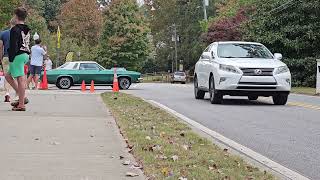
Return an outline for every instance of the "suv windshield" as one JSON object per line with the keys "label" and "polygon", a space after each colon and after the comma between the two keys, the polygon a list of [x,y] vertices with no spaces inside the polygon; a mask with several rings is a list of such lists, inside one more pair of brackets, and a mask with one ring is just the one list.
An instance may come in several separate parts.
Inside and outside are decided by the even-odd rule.
{"label": "suv windshield", "polygon": [[268,49],[261,45],[255,44],[220,44],[218,47],[218,56],[221,58],[256,58],[269,59],[273,59],[273,58],[272,54],[268,51]]}

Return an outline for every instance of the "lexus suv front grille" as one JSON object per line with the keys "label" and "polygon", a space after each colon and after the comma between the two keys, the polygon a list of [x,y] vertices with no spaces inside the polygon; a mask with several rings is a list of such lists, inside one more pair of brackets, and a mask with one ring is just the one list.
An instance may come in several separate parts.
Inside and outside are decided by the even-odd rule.
{"label": "lexus suv front grille", "polygon": [[243,76],[273,76],[273,74],[274,68],[241,68],[241,69],[243,72]]}

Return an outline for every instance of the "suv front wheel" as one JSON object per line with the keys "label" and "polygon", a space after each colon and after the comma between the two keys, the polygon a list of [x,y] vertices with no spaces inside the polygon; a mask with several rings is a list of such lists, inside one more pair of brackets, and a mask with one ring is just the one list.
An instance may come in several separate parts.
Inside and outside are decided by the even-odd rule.
{"label": "suv front wheel", "polygon": [[210,84],[209,88],[210,98],[210,102],[213,104],[221,104],[223,99],[223,95],[221,95],[217,90],[216,92],[215,85],[215,84],[213,76],[211,76],[210,79],[209,86]]}
{"label": "suv front wheel", "polygon": [[194,82],[194,94],[196,99],[204,99],[205,95],[205,91],[200,90],[198,86],[198,81],[196,76],[195,75]]}
{"label": "suv front wheel", "polygon": [[279,95],[274,95],[273,97],[273,101],[275,105],[286,105],[288,99],[288,95],[286,94],[277,94]]}

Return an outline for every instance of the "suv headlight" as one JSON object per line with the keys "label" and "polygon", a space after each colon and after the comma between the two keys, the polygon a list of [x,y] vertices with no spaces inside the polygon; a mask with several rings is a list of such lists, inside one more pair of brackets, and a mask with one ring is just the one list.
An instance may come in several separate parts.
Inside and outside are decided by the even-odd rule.
{"label": "suv headlight", "polygon": [[239,70],[235,67],[230,65],[226,65],[220,64],[220,70],[233,73],[240,74],[241,74],[241,71]]}
{"label": "suv headlight", "polygon": [[288,67],[286,66],[282,66],[277,68],[276,69],[274,73],[276,75],[289,72],[290,71]]}

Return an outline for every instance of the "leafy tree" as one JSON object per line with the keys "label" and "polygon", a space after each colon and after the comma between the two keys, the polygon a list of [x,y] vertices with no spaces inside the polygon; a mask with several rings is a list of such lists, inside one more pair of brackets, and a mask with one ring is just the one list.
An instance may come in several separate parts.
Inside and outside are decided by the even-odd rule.
{"label": "leafy tree", "polygon": [[44,12],[45,4],[43,0],[26,0],[24,1],[24,5],[25,5],[29,8],[33,9],[39,13],[41,16]]}
{"label": "leafy tree", "polygon": [[[146,3],[149,7],[148,15],[150,19],[151,26],[154,44],[156,48],[156,61],[159,67],[158,69],[165,71],[171,69],[172,63],[175,59],[174,55],[174,42],[171,40],[174,33],[172,26],[175,23],[177,28],[177,33],[179,37],[178,48],[178,63],[181,59],[186,69],[193,69],[194,65],[198,59],[204,47],[204,45],[201,40],[202,28],[203,14],[203,1],[195,0],[153,0],[151,5],[149,2]],[[215,7],[213,1],[210,0],[210,5],[207,9],[209,18],[215,15]],[[151,11],[151,7],[155,7],[155,11]]]}
{"label": "leafy tree", "polygon": [[248,25],[244,30],[247,40],[257,41],[265,44],[275,52],[282,52],[287,58],[314,57],[319,56],[320,42],[320,0],[306,0],[302,1],[298,0],[288,4],[288,1],[282,0],[260,0],[256,6],[256,12],[252,16],[252,21],[249,21]]}
{"label": "leafy tree", "polygon": [[0,3],[0,30],[4,28],[8,27],[9,22],[12,17],[13,11],[15,8],[19,6],[20,2],[19,0],[1,0]]}
{"label": "leafy tree", "polygon": [[149,56],[150,50],[149,43],[150,45],[150,38],[148,37],[149,31],[146,21],[135,0],[113,0],[110,5],[106,9],[104,15],[104,22],[103,33],[101,37],[100,44],[99,55],[97,60],[104,66],[112,66],[116,64],[120,66],[135,70],[140,70],[143,64]]}
{"label": "leafy tree", "polygon": [[59,0],[44,0],[44,9],[43,16],[46,20],[47,23],[50,30],[53,31],[54,27],[53,26],[58,23],[55,22],[56,20],[57,15],[60,13],[61,1]]}
{"label": "leafy tree", "polygon": [[210,26],[207,33],[203,35],[204,41],[208,44],[219,41],[237,41],[242,40],[242,33],[240,28],[241,28],[242,23],[246,21],[247,20],[247,16],[246,15],[247,9],[242,8],[244,9],[240,9],[234,17],[224,17],[220,19],[213,22]]}
{"label": "leafy tree", "polygon": [[101,33],[102,24],[102,16],[101,12],[98,7],[96,0],[71,0],[62,5],[61,12],[58,18],[60,22],[61,29],[64,33],[64,35],[70,38],[77,39],[79,45],[84,41],[88,42],[92,47],[98,43],[99,37]]}

